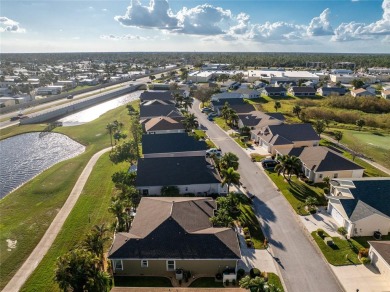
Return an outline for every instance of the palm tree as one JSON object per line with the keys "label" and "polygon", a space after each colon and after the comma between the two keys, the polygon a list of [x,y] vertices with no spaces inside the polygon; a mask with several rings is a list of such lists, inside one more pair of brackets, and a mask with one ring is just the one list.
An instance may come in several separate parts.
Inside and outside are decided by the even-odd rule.
{"label": "palm tree", "polygon": [[108,133],[110,136],[111,147],[113,147],[113,141],[112,143],[113,133],[114,133],[116,128],[114,124],[113,123],[109,123],[106,125],[106,129]]}
{"label": "palm tree", "polygon": [[109,212],[113,213],[115,216],[117,220],[117,231],[124,231],[125,229],[124,207],[123,202],[117,199],[114,199],[111,203],[110,207],[109,208]]}
{"label": "palm tree", "polygon": [[222,117],[225,121],[226,123],[229,118],[231,112],[230,111],[231,109],[228,102],[225,102],[224,106],[221,109],[221,115]]}
{"label": "palm tree", "polygon": [[188,112],[188,108],[191,108],[193,104],[193,100],[190,98],[185,98],[184,100],[183,98],[182,105],[184,108],[186,112]]}
{"label": "palm tree", "polygon": [[226,152],[221,158],[219,162],[220,168],[223,169],[227,169],[231,167],[235,170],[237,170],[239,165],[239,158],[235,154],[231,152]]}
{"label": "palm tree", "polygon": [[184,125],[187,131],[191,131],[192,129],[196,129],[198,126],[198,122],[196,116],[193,114],[187,114],[184,119],[183,122]]}
{"label": "palm tree", "polygon": [[251,291],[252,292],[263,292],[267,291],[266,287],[265,286],[266,283],[264,278],[258,277],[252,278],[251,279],[249,275],[240,280],[239,283],[240,287]]}
{"label": "palm tree", "polygon": [[300,106],[299,105],[295,105],[293,108],[293,113],[297,115],[298,118],[300,118],[300,114],[302,110]]}
{"label": "palm tree", "polygon": [[279,101],[275,101],[274,106],[274,107],[277,113],[278,109],[282,108],[281,107],[281,103]]}
{"label": "palm tree", "polygon": [[[301,162],[299,158],[295,156],[283,155],[285,156],[281,156],[278,160],[280,162],[277,166],[276,164],[275,170],[278,174],[279,176],[282,172],[284,177],[284,178],[290,181],[292,175],[294,172],[297,176],[298,175],[301,168]],[[288,178],[286,178],[286,173],[288,176]]]}
{"label": "palm tree", "polygon": [[229,111],[229,121],[230,125],[235,126],[236,126],[239,120],[239,117],[235,110],[231,109]]}
{"label": "palm tree", "polygon": [[223,187],[226,183],[228,187],[228,194],[231,186],[229,185],[238,184],[240,183],[240,175],[239,173],[235,171],[233,167],[229,167],[228,169],[222,169],[221,173],[223,178],[222,185]]}
{"label": "palm tree", "polygon": [[318,204],[318,199],[316,197],[310,196],[305,199],[305,203],[308,208],[309,211],[314,210],[316,204]]}
{"label": "palm tree", "polygon": [[91,231],[93,232],[88,233],[86,238],[84,241],[84,245],[86,249],[90,251],[98,257],[100,261],[100,267],[103,271],[104,255],[104,247],[105,243],[109,241],[111,239],[106,235],[109,230],[105,227],[105,223],[101,225],[95,225],[93,230]]}

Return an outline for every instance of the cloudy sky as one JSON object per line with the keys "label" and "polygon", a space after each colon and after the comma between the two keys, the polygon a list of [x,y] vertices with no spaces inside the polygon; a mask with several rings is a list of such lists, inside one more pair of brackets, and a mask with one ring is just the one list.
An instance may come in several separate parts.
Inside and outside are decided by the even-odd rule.
{"label": "cloudy sky", "polygon": [[238,51],[261,52],[319,52],[362,53],[390,53],[390,0],[217,0],[201,1],[183,0],[112,0],[108,1],[52,0],[41,1],[29,0],[1,0],[0,30],[1,52],[33,52],[150,51]]}

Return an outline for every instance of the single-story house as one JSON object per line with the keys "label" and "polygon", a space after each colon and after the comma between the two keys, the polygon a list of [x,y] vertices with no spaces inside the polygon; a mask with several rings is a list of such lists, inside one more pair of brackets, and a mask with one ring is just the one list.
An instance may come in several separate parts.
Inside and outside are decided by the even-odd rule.
{"label": "single-story house", "polygon": [[351,237],[356,236],[372,236],[377,230],[383,235],[387,235],[390,231],[390,178],[382,178],[376,177],[374,178],[344,179],[333,179],[330,183],[330,192],[327,210],[335,220],[340,227],[344,227],[347,231],[347,236]]}
{"label": "single-story house", "polygon": [[242,98],[251,99],[258,98],[259,96],[259,92],[257,90],[246,88],[240,88],[236,90],[235,93],[240,93],[242,96]]}
{"label": "single-story house", "polygon": [[294,86],[289,88],[289,93],[293,95],[294,96],[315,96],[316,92],[316,91],[313,87],[303,86]]}
{"label": "single-story house", "polygon": [[308,147],[315,146],[319,145],[320,138],[313,128],[311,124],[281,124],[277,125],[269,125],[264,127],[260,129],[256,128],[253,130],[251,132],[252,139],[262,147],[272,154],[276,154],[276,150],[294,148],[306,146]]}
{"label": "single-story house", "polygon": [[342,87],[322,87],[318,89],[317,88],[317,93],[322,96],[336,95],[341,96],[345,95],[346,93],[346,89]]}
{"label": "single-story house", "polygon": [[382,98],[386,99],[390,99],[390,90],[382,90],[381,94]]}
{"label": "single-story house", "polygon": [[374,96],[376,95],[363,88],[357,88],[359,89],[355,89],[351,90],[351,94],[353,97],[368,96]]}
{"label": "single-story house", "polygon": [[287,91],[286,88],[282,87],[276,87],[268,86],[263,89],[263,93],[267,96],[271,97],[276,96],[285,96]]}
{"label": "single-story house", "polygon": [[184,271],[190,271],[192,276],[200,275],[214,277],[218,273],[224,274],[226,270],[233,271],[235,276],[237,269],[237,264],[241,256],[237,235],[233,229],[222,227],[213,227],[210,221],[217,207],[215,202],[212,198],[198,197],[143,197],[138,208],[129,232],[116,233],[107,257],[111,260],[114,276],[137,276],[142,275],[174,277],[178,280],[182,279]]}
{"label": "single-story house", "polygon": [[219,116],[220,114],[220,109],[226,104],[224,103],[228,103],[231,108],[236,111],[237,114],[244,113],[248,113],[253,111],[254,109],[253,105],[250,104],[246,102],[241,98],[233,98],[229,99],[222,99],[214,100],[210,101],[211,107]]}
{"label": "single-story house", "polygon": [[275,87],[285,87],[285,88],[293,86],[297,86],[296,82],[292,81],[275,81],[274,86]]}
{"label": "single-story house", "polygon": [[253,111],[251,112],[242,114],[238,114],[239,118],[238,125],[239,128],[246,127],[244,126],[251,128],[252,130],[256,128],[261,128],[270,125],[281,124],[283,123],[285,119],[282,113],[266,113],[259,111]]}
{"label": "single-story house", "polygon": [[185,133],[185,128],[183,124],[181,122],[169,117],[159,116],[161,117],[155,117],[150,119],[146,122],[142,124],[145,132],[147,133],[145,134],[159,134],[180,133]]}
{"label": "single-story house", "polygon": [[160,195],[162,186],[177,186],[182,194],[188,193],[205,195],[206,194],[227,193],[227,185],[222,187],[221,178],[214,166],[212,160],[206,158],[201,156],[190,156],[186,157],[170,157],[144,158],[138,159],[137,169],[136,188],[144,195]]}
{"label": "single-story house", "polygon": [[159,135],[142,135],[142,152],[145,158],[166,157],[191,156],[201,156],[205,157],[207,146],[206,141],[197,140],[192,136],[191,136],[186,133],[169,133],[171,134]]}
{"label": "single-story house", "polygon": [[241,93],[233,92],[222,92],[224,93],[219,93],[215,94],[211,97],[211,101],[225,100],[236,99],[241,99],[243,98]]}
{"label": "single-story house", "polygon": [[369,251],[369,257],[371,260],[371,264],[378,269],[381,274],[388,277],[389,280],[390,278],[390,241],[369,241],[370,248]]}
{"label": "single-story house", "polygon": [[315,146],[313,147],[285,148],[277,149],[276,152],[279,155],[287,155],[299,157],[299,158],[302,163],[302,172],[308,179],[316,183],[322,182],[325,177],[334,178],[363,178],[364,168],[351,161],[335,151],[323,146]]}
{"label": "single-story house", "polygon": [[141,93],[140,97],[139,97],[141,102],[153,100],[164,100],[164,101],[168,100],[172,100],[174,99],[172,93],[169,91],[145,91]]}

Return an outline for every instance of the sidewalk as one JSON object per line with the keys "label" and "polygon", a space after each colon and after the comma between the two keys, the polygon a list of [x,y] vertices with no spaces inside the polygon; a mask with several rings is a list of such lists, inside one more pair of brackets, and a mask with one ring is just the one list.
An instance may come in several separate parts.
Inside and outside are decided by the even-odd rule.
{"label": "sidewalk", "polygon": [[54,219],[38,244],[27,259],[8,283],[3,290],[3,292],[19,291],[29,277],[44,257],[56,238],[64,223],[77,201],[92,171],[94,166],[101,155],[111,150],[111,146],[94,154],[79,177],[68,198],[63,206]]}

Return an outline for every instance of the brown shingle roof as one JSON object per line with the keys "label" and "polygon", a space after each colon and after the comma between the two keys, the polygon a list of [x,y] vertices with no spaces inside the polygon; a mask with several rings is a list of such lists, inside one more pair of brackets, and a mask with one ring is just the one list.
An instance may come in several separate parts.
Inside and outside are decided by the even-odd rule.
{"label": "brown shingle roof", "polygon": [[390,264],[390,241],[369,241],[368,243],[376,250],[378,254],[380,254],[382,258],[386,261],[389,266]]}
{"label": "brown shingle roof", "polygon": [[184,128],[183,124],[169,117],[154,117],[156,118],[152,118],[147,122],[145,124],[145,130],[148,131],[169,130],[184,130]]}

